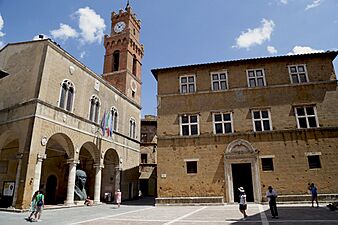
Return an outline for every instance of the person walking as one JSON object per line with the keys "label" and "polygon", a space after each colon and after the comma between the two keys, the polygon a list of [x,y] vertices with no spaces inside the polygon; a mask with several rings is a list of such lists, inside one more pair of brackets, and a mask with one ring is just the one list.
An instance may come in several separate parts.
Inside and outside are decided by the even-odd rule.
{"label": "person walking", "polygon": [[314,202],[315,200],[318,208],[319,206],[318,200],[317,197],[318,193],[317,191],[317,187],[313,184],[315,183],[311,183],[310,187],[309,188],[311,193],[312,199],[312,207],[314,207]]}
{"label": "person walking", "polygon": [[239,201],[239,209],[240,211],[243,215],[243,220],[245,220],[247,216],[246,211],[247,207],[247,203],[245,191],[243,187],[238,188],[239,192],[240,190]]}
{"label": "person walking", "polygon": [[266,191],[266,196],[268,200],[270,209],[272,216],[272,218],[274,218],[278,219],[278,214],[276,202],[277,196],[277,192],[271,187],[273,186],[269,186],[268,189],[267,193]]}
{"label": "person walking", "polygon": [[32,216],[35,214],[36,210],[36,197],[39,193],[39,191],[37,191],[33,194],[31,202],[31,209],[30,207],[31,215],[30,213],[29,217],[25,220],[32,221]]}
{"label": "person walking", "polygon": [[40,218],[43,210],[44,204],[44,196],[42,191],[39,191],[39,192],[36,197],[36,204],[35,219],[36,221],[40,221]]}
{"label": "person walking", "polygon": [[118,205],[119,208],[121,203],[122,194],[119,188],[115,193],[115,200]]}

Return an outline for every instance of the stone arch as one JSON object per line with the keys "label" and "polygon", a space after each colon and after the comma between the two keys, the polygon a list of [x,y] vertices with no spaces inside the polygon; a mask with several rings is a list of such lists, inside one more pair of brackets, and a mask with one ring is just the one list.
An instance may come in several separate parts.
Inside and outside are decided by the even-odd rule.
{"label": "stone arch", "polygon": [[46,195],[51,195],[51,190],[50,185],[47,191],[47,183],[49,175],[55,175],[57,182],[54,187],[55,193],[53,193],[53,199],[48,204],[63,204],[66,199],[67,193],[68,180],[69,168],[68,160],[75,158],[75,151],[73,142],[74,138],[70,133],[65,133],[66,129],[64,129],[57,127],[53,127],[55,128],[45,134],[49,136],[42,137],[47,141],[45,149],[46,158],[42,161],[42,165],[40,183],[41,184],[35,188],[42,189]]}
{"label": "stone arch", "polygon": [[48,147],[49,148],[52,150],[62,150],[58,147],[62,147],[62,148],[66,153],[68,158],[74,158],[75,156],[74,144],[69,136],[63,133],[56,133],[51,136],[48,138],[47,136],[47,143],[45,151],[45,154],[47,154]]}
{"label": "stone arch", "polygon": [[[121,167],[120,157],[115,149],[109,148],[110,149],[106,149],[103,153],[103,164],[104,166],[102,170],[101,191],[101,199],[105,199],[105,193],[107,193],[112,195],[114,194],[116,190],[120,188],[120,172],[122,168]],[[104,200],[109,201],[107,198]]]}
{"label": "stone arch", "polygon": [[96,164],[99,164],[100,162],[100,153],[96,145],[94,145],[96,144],[90,141],[88,141],[83,144],[82,145],[80,149],[80,154],[81,152],[81,150],[86,149],[90,154]]}
{"label": "stone arch", "polygon": [[[1,180],[4,181],[15,181],[14,189],[13,192],[14,192],[12,196],[4,196],[1,202],[0,207],[6,208],[15,204],[17,196],[18,191],[18,185],[19,181],[17,175],[18,164],[19,162],[18,154],[20,150],[20,146],[24,146],[20,143],[20,139],[16,132],[12,130],[8,130],[0,135],[0,158],[2,165],[3,170],[1,174]],[[3,193],[3,185],[1,181],[0,192]],[[21,147],[21,151],[23,150]]]}
{"label": "stone arch", "polygon": [[225,151],[225,154],[236,153],[254,153],[255,151],[255,150],[251,144],[251,143],[243,139],[237,139],[228,144],[228,145]]}

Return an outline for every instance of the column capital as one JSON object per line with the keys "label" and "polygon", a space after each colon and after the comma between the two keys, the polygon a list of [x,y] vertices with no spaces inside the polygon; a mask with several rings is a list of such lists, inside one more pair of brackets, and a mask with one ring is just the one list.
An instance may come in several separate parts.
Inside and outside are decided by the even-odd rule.
{"label": "column capital", "polygon": [[100,164],[95,164],[94,163],[93,168],[97,168],[101,169],[104,168],[104,165]]}
{"label": "column capital", "polygon": [[67,164],[79,164],[80,162],[80,160],[71,159],[67,159]]}

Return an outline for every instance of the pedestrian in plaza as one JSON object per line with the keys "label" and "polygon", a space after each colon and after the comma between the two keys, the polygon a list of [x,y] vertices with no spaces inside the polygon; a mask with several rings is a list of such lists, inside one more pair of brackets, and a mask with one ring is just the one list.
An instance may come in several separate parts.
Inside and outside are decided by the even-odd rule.
{"label": "pedestrian in plaza", "polygon": [[243,215],[243,220],[245,220],[247,216],[246,211],[247,207],[247,203],[245,191],[243,187],[242,187],[238,188],[238,189],[240,193],[239,198],[239,209],[240,211]]}
{"label": "pedestrian in plaza", "polygon": [[32,221],[32,216],[35,214],[36,210],[36,197],[39,193],[39,191],[35,191],[35,192],[32,197],[31,203],[31,207],[30,209],[31,213],[27,219],[25,220]]}
{"label": "pedestrian in plaza", "polygon": [[115,200],[118,206],[119,207],[120,207],[122,195],[122,193],[119,188],[115,193]]}
{"label": "pedestrian in plaza", "polygon": [[317,187],[313,184],[315,183],[311,183],[310,188],[309,186],[310,193],[311,191],[312,201],[312,207],[314,207],[314,202],[315,200],[318,208],[319,206],[318,200],[317,197],[318,193],[317,191]]}
{"label": "pedestrian in plaza", "polygon": [[86,198],[84,204],[87,206],[92,206],[94,203],[94,201],[90,199],[90,196],[86,196],[88,197]]}
{"label": "pedestrian in plaza", "polygon": [[40,221],[40,218],[43,210],[44,204],[44,196],[42,191],[40,190],[36,197],[36,204],[35,219],[36,221]]}
{"label": "pedestrian in plaza", "polygon": [[266,191],[266,196],[268,200],[270,209],[272,216],[272,218],[274,218],[278,219],[278,214],[276,202],[277,196],[277,192],[271,187],[273,186],[269,186],[268,189],[267,193]]}

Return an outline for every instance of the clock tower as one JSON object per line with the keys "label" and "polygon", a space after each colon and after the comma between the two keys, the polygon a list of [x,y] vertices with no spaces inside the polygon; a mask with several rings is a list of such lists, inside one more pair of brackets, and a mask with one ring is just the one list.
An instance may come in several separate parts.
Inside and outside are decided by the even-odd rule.
{"label": "clock tower", "polygon": [[140,44],[140,34],[141,22],[137,19],[128,3],[124,11],[121,9],[118,13],[112,12],[111,17],[111,34],[104,37],[104,44],[105,50],[103,74],[103,78],[113,86],[115,87],[130,99],[140,106],[141,100],[141,73],[142,65],[141,61],[144,54],[144,48],[142,44]]}

